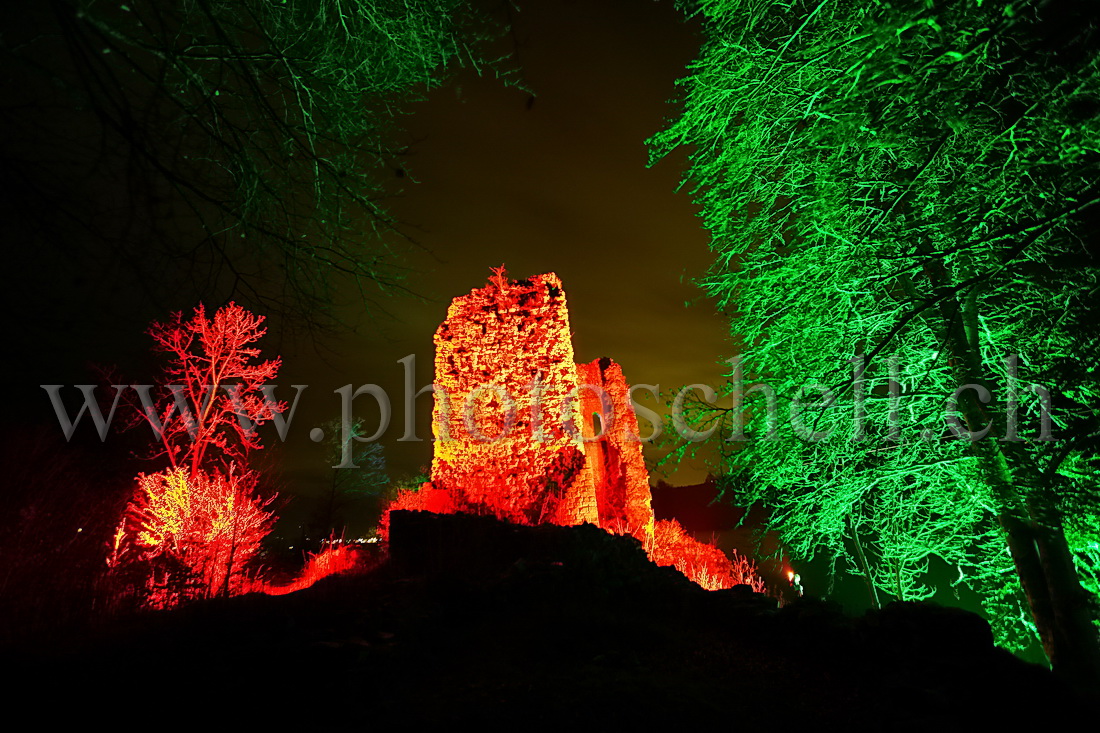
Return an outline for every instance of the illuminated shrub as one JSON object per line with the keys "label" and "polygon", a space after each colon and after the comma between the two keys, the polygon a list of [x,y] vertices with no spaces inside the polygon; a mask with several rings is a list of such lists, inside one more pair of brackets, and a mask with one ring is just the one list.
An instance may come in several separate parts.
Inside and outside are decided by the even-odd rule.
{"label": "illuminated shrub", "polygon": [[284,595],[308,588],[321,579],[333,575],[348,572],[362,567],[362,558],[355,548],[342,545],[328,547],[321,552],[310,557],[299,577],[285,585],[273,585],[259,582],[253,589],[270,595]]}
{"label": "illuminated shrub", "polygon": [[194,598],[237,594],[250,588],[246,571],[259,552],[262,539],[270,530],[275,518],[273,513],[265,510],[271,499],[265,501],[254,497],[255,476],[249,472],[243,475],[199,472],[191,477],[182,467],[166,471],[139,475],[137,487],[114,539],[108,563],[112,568],[132,568],[136,565],[144,571],[144,606],[163,609]]}
{"label": "illuminated shrub", "polygon": [[645,548],[650,558],[658,565],[674,567],[690,579],[709,590],[723,589],[742,584],[749,585],[757,592],[764,592],[764,581],[757,573],[755,565],[746,558],[735,553],[732,559],[716,546],[698,541],[684,530],[676,520],[662,520],[654,523],[652,535],[644,540]]}
{"label": "illuminated shrub", "polygon": [[[1095,517],[1086,517],[1095,521],[1091,523],[1076,521],[1067,528],[1066,536],[1074,555],[1075,566],[1083,587],[1091,593],[1093,598],[1100,599],[1100,521]],[[1100,633],[1100,611],[1094,614],[1093,623]]]}

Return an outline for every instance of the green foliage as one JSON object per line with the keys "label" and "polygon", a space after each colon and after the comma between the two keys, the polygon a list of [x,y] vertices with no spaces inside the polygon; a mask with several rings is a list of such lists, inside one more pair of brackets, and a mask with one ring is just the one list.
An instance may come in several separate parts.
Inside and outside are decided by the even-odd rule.
{"label": "green foliage", "polygon": [[421,472],[416,474],[409,475],[405,475],[394,480],[391,484],[391,490],[395,493],[402,490],[413,491],[418,491],[426,483],[430,481],[430,477],[425,468],[427,467],[421,467]]}
{"label": "green foliage", "polygon": [[[784,3],[753,0],[717,0],[692,6],[705,23],[707,40],[683,85],[683,113],[649,141],[654,161],[679,146],[689,146],[692,190],[711,238],[715,264],[701,286],[731,318],[731,332],[743,351],[746,384],[767,383],[778,395],[780,430],[768,440],[762,397],[725,408],[695,402],[690,416],[699,427],[744,417],[749,442],[742,451],[723,446],[725,469],[739,466],[750,476],[739,501],[766,503],[791,551],[808,558],[821,551],[841,556],[888,594],[905,599],[929,597],[928,561],[940,557],[981,594],[1002,643],[1019,648],[1030,633],[998,516],[1019,506],[1044,506],[1050,526],[1064,522],[1085,585],[1097,592],[1094,534],[1100,523],[1095,465],[1099,385],[1094,367],[1096,331],[1086,325],[1100,284],[1100,258],[1089,225],[1100,200],[1100,64],[1096,51],[1096,16],[1075,17],[1064,4],[965,0],[844,0]],[[1011,355],[1019,355],[1019,442],[972,441],[955,437],[959,422],[979,415],[1003,438],[1010,418]],[[1034,382],[1052,391],[1054,441],[1040,439],[1039,399],[1025,389]],[[803,430],[785,417],[805,384],[828,387],[828,398],[802,404]],[[995,395],[987,406],[965,393],[955,409],[944,402],[964,384],[981,384]],[[853,378],[850,360],[866,354],[865,385]],[[855,540],[868,548],[868,567],[862,567],[852,551]],[[991,477],[991,465],[1013,477],[1009,483]]]}

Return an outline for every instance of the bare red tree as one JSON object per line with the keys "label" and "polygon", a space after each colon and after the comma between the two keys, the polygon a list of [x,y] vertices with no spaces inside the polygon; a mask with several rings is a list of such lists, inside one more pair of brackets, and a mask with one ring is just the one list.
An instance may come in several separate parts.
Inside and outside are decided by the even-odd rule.
{"label": "bare red tree", "polygon": [[160,446],[151,457],[165,456],[173,468],[184,467],[193,478],[205,467],[228,469],[232,464],[243,462],[249,450],[262,447],[254,428],[286,409],[286,403],[265,398],[262,387],[274,378],[281,364],[280,358],[257,362],[261,350],[254,345],[267,331],[261,325],[265,319],[231,302],[208,319],[201,303],[190,320],[184,321],[181,313],[175,313],[167,323],[154,323],[149,330],[158,351],[170,354],[171,360],[158,384],[162,391],[160,403],[156,404],[147,387],[135,387],[141,403],[141,414],[158,436]]}

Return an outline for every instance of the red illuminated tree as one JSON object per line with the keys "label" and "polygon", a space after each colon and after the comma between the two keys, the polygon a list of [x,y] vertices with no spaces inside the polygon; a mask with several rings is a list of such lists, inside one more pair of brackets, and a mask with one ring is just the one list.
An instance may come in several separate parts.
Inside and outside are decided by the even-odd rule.
{"label": "red illuminated tree", "polygon": [[253,345],[267,332],[261,325],[264,319],[231,302],[208,319],[201,303],[187,322],[178,312],[166,323],[154,323],[148,332],[156,342],[156,350],[169,354],[171,359],[160,381],[162,396],[160,405],[154,405],[147,388],[137,387],[142,416],[153,428],[162,446],[154,456],[165,456],[173,468],[184,467],[193,478],[204,466],[213,465],[224,469],[244,460],[249,450],[261,448],[255,427],[286,409],[286,403],[265,398],[263,386],[274,378],[281,364],[280,358],[257,362],[261,351]]}
{"label": "red illuminated tree", "polygon": [[114,539],[108,565],[120,571],[130,570],[143,605],[162,609],[193,598],[242,593],[249,586],[243,570],[256,557],[275,517],[266,508],[273,497],[263,500],[257,494],[258,475],[246,467],[248,450],[262,448],[255,427],[286,409],[286,403],[275,401],[265,384],[276,375],[281,359],[259,361],[260,351],[254,344],[263,336],[262,318],[230,302],[208,319],[201,304],[189,321],[177,312],[168,323],[155,323],[149,330],[158,350],[172,357],[159,382],[159,402],[155,402],[149,386],[136,386],[141,418],[152,426],[159,442],[151,457],[167,459],[169,467],[159,473],[141,474]]}

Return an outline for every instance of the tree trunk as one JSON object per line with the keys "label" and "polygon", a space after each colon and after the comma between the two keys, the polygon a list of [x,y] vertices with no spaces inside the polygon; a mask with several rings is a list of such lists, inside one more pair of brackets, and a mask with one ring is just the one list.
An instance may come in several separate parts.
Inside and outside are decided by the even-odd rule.
{"label": "tree trunk", "polygon": [[984,377],[978,344],[967,336],[979,332],[971,322],[976,320],[976,299],[970,293],[964,306],[955,298],[944,299],[942,314],[946,330],[945,337],[960,385],[981,385],[992,395],[989,404],[981,402],[974,390],[968,389],[959,396],[958,408],[971,433],[977,433],[989,426],[989,434],[973,443],[985,470],[986,478],[996,497],[1000,508],[998,519],[1006,534],[1010,551],[1045,651],[1055,672],[1085,689],[1100,687],[1100,636],[1090,620],[1087,593],[1080,583],[1062,527],[1049,502],[1044,502],[1034,493],[1043,490],[1043,477],[1034,464],[1034,456],[1020,443],[1003,443],[997,438],[1006,434],[1003,410],[991,409],[995,403],[995,385]]}
{"label": "tree trunk", "polygon": [[881,604],[879,598],[862,545],[855,528],[851,515],[847,516],[849,530],[852,536],[859,562],[865,578],[872,604],[875,609],[881,609]]}
{"label": "tree trunk", "polygon": [[[1006,534],[1008,546],[1046,655],[1055,672],[1086,690],[1100,688],[1100,635],[1090,621],[1087,592],[1081,586],[1062,527],[1049,506],[1034,495],[1044,487],[1043,478],[1025,444],[998,440],[1006,434],[1004,410],[998,409],[996,385],[985,377],[979,341],[978,315],[980,282],[961,292],[953,292],[949,275],[938,260],[923,270],[939,299],[941,342],[946,345],[958,386],[977,385],[989,390],[990,402],[982,403],[973,388],[959,394],[957,408],[971,433],[979,433],[988,426],[990,432],[972,443],[999,506],[998,520]],[[929,255],[928,245],[918,241],[917,250],[921,255]]]}
{"label": "tree trunk", "polygon": [[998,518],[1007,535],[1009,548],[1045,651],[1054,671],[1086,690],[1100,688],[1100,637],[1091,620],[1088,608],[1088,593],[1081,587],[1062,528],[1046,526],[1031,519],[1023,520],[1010,512],[1003,511]]}
{"label": "tree trunk", "polygon": [[1052,617],[1050,622],[1052,641],[1048,655],[1054,668],[1072,679],[1088,685],[1094,690],[1100,689],[1100,635],[1092,622],[1089,606],[1089,594],[1081,585],[1060,520],[1049,521],[1040,514],[1041,507],[1031,506],[1031,513],[1040,565],[1046,578]]}

